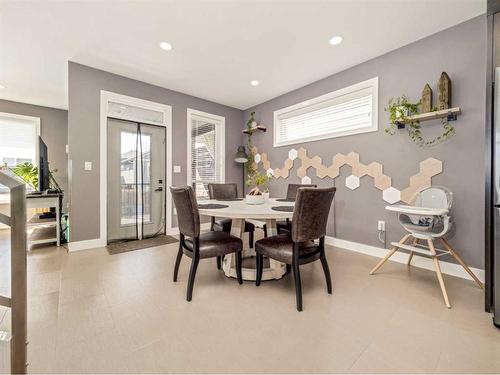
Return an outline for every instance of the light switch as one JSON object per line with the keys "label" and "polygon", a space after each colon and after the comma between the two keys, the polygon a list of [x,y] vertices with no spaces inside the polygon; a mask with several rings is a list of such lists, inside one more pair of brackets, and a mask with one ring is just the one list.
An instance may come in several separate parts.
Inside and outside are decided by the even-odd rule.
{"label": "light switch", "polygon": [[91,171],[92,169],[92,162],[88,161],[85,161],[85,164],[84,169],[87,171]]}
{"label": "light switch", "polygon": [[174,165],[174,173],[181,173],[181,166],[177,165]]}

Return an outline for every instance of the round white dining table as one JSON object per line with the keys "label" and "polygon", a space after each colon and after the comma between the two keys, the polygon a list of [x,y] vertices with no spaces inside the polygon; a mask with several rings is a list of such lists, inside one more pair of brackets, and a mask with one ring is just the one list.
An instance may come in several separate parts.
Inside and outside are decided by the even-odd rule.
{"label": "round white dining table", "polygon": [[[208,200],[198,201],[200,215],[228,218],[232,220],[231,234],[240,238],[244,235],[245,220],[255,220],[265,222],[268,236],[277,235],[276,220],[284,220],[293,216],[293,212],[281,211],[272,210],[272,207],[281,206],[294,206],[294,202],[286,201],[278,201],[273,198],[269,198],[265,203],[256,205],[247,204],[244,200],[228,201],[230,200]],[[255,250],[251,248],[244,248],[243,252],[242,273],[243,280],[251,281],[256,279],[255,261],[253,261],[255,256]],[[286,272],[286,265],[273,259],[269,259],[269,263],[265,262],[262,278],[262,280],[280,279]],[[235,258],[233,253],[225,256],[223,264],[223,270],[227,276],[236,278]],[[225,205],[228,207],[222,208],[203,208],[203,205],[209,204]]]}

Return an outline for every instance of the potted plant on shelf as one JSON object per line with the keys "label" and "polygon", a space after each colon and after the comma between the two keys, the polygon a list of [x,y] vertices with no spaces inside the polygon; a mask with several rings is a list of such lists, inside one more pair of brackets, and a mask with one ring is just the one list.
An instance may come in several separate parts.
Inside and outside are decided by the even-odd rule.
{"label": "potted plant on shelf", "polygon": [[[426,139],[423,135],[419,119],[414,117],[414,116],[419,114],[419,110],[421,105],[421,101],[414,103],[410,102],[406,94],[399,97],[390,99],[388,105],[385,109],[389,114],[389,126],[384,130],[388,135],[392,135],[396,134],[396,130],[404,128],[408,125],[408,134],[411,140],[421,147],[428,147],[436,145],[446,140],[455,134],[455,128],[449,122],[448,117],[442,118],[443,132],[438,136],[432,139]],[[439,109],[435,107],[432,107],[430,112],[434,112]]]}

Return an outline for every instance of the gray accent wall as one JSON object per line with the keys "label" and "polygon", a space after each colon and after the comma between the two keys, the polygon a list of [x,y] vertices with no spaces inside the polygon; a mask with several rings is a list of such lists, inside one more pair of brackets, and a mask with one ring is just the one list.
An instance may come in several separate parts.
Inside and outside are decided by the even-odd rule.
{"label": "gray accent wall", "polygon": [[41,136],[48,148],[48,152],[50,169],[57,169],[55,176],[58,183],[65,192],[65,197],[68,193],[68,178],[66,148],[68,137],[68,112],[64,110],[10,101],[4,100],[0,100],[0,112],[5,112],[9,113],[36,117],[40,117],[40,128]]}
{"label": "gray accent wall", "polygon": [[[100,206],[99,189],[99,161],[100,91],[104,90],[172,106],[173,140],[173,165],[181,165],[182,173],[172,175],[174,181],[167,181],[167,185],[186,185],[187,181],[186,169],[187,157],[187,107],[226,117],[226,182],[238,182],[241,190],[241,168],[233,162],[233,157],[241,140],[241,130],[243,126],[243,114],[241,110],[229,107],[188,95],[75,63],[69,61],[69,130],[68,137],[71,166],[70,242],[97,239],[100,235],[99,210]],[[84,161],[92,161],[93,171],[84,171]]]}
{"label": "gray accent wall", "polygon": [[[306,147],[309,156],[319,155],[330,165],[332,156],[338,153],[358,152],[362,163],[377,161],[384,165],[384,173],[392,177],[393,186],[401,190],[409,185],[409,177],[419,172],[419,162],[431,156],[443,161],[443,173],[433,178],[433,184],[446,186],[454,192],[454,210],[455,230],[451,242],[471,266],[484,268],[484,191],[486,36],[486,16],[481,16],[451,28],[266,102],[245,111],[245,121],[251,112],[255,110],[257,121],[268,126],[269,132],[254,135],[254,144],[262,151],[267,152],[271,161],[271,168],[282,167],[290,148]],[[274,111],[371,78],[379,76],[379,130],[376,132],[273,148],[273,115]],[[452,79],[452,106],[461,106],[462,112],[455,124],[457,134],[442,144],[429,148],[419,148],[409,138],[406,130],[399,130],[395,136],[385,135],[384,129],[388,123],[388,115],[384,110],[390,98],[407,94],[413,102],[419,99],[424,85],[428,82],[434,90],[434,103],[437,102],[437,82],[442,71],[446,71]],[[377,220],[386,220],[387,244],[402,237],[403,232],[394,215],[384,209],[387,204],[382,198],[382,192],[374,187],[371,177],[366,176],[361,179],[361,186],[353,192],[345,187],[345,178],[352,173],[349,166],[341,168],[341,175],[334,180],[327,178],[320,180],[310,168],[308,174],[314,182],[324,187],[334,183],[337,188],[336,198],[328,229],[328,235],[355,242],[382,247],[377,238]],[[440,121],[422,123],[425,136],[435,136],[441,132]],[[284,196],[286,188],[283,178],[272,182],[270,188],[272,196]],[[299,183],[300,179],[296,176],[297,160],[286,182]],[[338,54],[342,54],[342,44],[332,51],[332,60]],[[287,79],[287,72],[283,72],[282,79]]]}

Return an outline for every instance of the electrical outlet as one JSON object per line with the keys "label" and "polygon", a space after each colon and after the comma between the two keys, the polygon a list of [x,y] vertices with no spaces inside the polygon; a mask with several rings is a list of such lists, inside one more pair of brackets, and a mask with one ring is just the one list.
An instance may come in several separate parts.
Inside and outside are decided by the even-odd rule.
{"label": "electrical outlet", "polygon": [[385,221],[378,221],[378,230],[381,231],[385,231]]}

